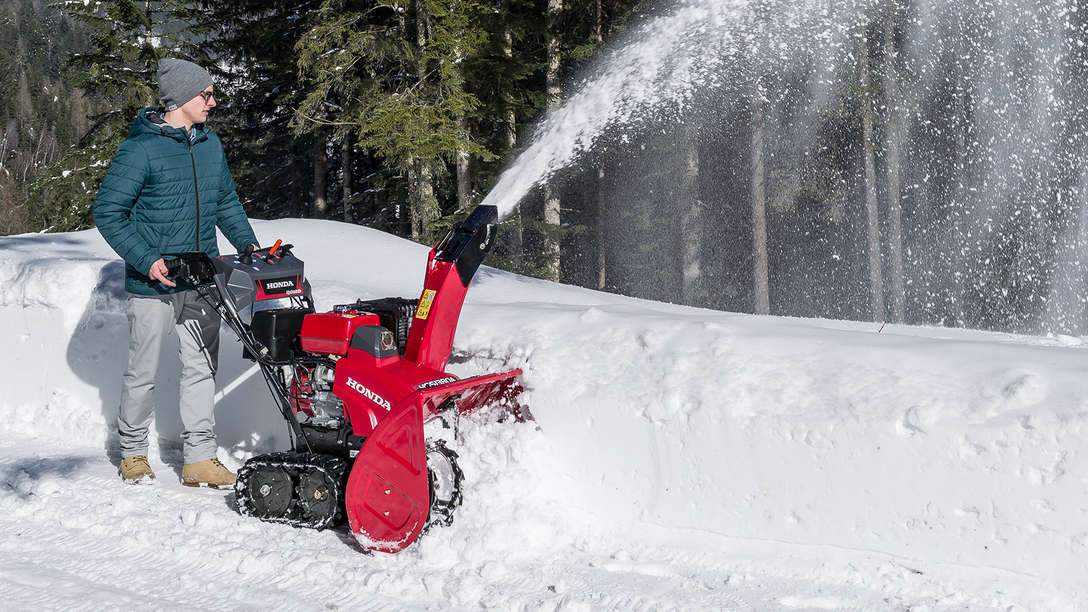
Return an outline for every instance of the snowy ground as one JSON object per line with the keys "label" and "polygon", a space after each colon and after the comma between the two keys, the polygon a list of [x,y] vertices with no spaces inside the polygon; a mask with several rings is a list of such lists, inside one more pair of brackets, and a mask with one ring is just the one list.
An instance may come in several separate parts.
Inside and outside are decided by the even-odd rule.
{"label": "snowy ground", "polygon": [[[459,374],[521,366],[537,426],[473,421],[457,446],[467,478],[466,503],[452,527],[436,530],[400,556],[361,554],[346,532],[308,532],[243,518],[234,509],[233,494],[185,489],[178,482],[176,373],[165,371],[157,391],[159,445],[150,454],[161,484],[135,488],[119,483],[112,433],[126,344],[122,268],[95,231],[70,234],[0,238],[0,319],[7,349],[0,360],[0,607],[6,610],[133,608],[172,609],[259,609],[866,610],[1088,610],[1088,399],[1088,354],[1081,338],[1034,338],[951,330],[734,315],[635,300],[532,280],[484,268],[471,289],[456,341],[453,370]],[[263,243],[283,236],[305,262],[320,308],[361,298],[418,294],[427,249],[374,231],[325,221],[254,222]],[[225,331],[217,418],[222,460],[236,467],[252,453],[285,447],[287,437],[264,388]]]}

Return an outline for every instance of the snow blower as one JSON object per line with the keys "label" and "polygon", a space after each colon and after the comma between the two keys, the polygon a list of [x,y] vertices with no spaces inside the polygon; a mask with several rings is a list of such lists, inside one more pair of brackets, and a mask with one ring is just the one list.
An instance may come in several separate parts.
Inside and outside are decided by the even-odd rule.
{"label": "snow blower", "polygon": [[[455,435],[459,415],[497,404],[519,421],[528,418],[528,412],[518,403],[520,370],[461,379],[445,371],[467,288],[495,238],[497,211],[494,206],[479,206],[431,249],[420,299],[388,298],[338,305],[328,312],[316,313],[301,261],[281,241],[269,248],[212,258],[201,252],[171,254],[167,264],[171,276],[187,282],[212,306],[240,340],[246,357],[256,361],[291,433],[292,451],[253,456],[240,468],[235,490],[240,513],[262,520],[318,529],[334,526],[344,518],[363,549],[395,553],[409,546],[424,530],[435,524],[449,524],[461,500],[462,473],[455,454],[441,437],[426,438],[424,427]],[[256,308],[275,299],[273,308]]]}

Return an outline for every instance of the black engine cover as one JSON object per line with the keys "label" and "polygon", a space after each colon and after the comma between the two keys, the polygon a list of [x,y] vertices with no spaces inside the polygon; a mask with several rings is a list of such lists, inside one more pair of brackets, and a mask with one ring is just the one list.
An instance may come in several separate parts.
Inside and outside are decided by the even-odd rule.
{"label": "black engine cover", "polygon": [[372,313],[378,315],[381,326],[393,333],[395,337],[399,354],[403,357],[411,325],[419,300],[395,297],[388,297],[374,300],[359,300],[354,303],[334,306],[334,312],[347,312]]}

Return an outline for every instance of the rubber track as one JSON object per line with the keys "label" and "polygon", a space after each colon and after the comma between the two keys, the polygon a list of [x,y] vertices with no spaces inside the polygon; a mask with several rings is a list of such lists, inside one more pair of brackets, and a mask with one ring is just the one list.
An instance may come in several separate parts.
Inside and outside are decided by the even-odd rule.
{"label": "rubber track", "polygon": [[[343,494],[348,464],[343,459],[329,455],[307,453],[277,452],[253,457],[247,461],[238,472],[235,488],[236,497],[240,514],[264,521],[285,524],[300,528],[309,528],[320,530],[333,526],[342,521],[344,517],[344,505]],[[250,476],[259,467],[287,468],[296,486],[298,477],[301,473],[316,470],[324,473],[332,484],[332,492],[336,500],[336,511],[316,522],[302,516],[302,509],[299,505],[296,492],[284,517],[271,517],[257,516],[252,500],[245,494]]]}

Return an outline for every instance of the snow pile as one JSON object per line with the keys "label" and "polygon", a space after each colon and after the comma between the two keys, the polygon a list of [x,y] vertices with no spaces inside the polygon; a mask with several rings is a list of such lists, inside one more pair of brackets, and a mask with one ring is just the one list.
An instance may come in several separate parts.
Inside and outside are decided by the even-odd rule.
{"label": "snow pile", "polygon": [[[1056,609],[1087,603],[1080,586],[1088,583],[1088,376],[1088,353],[1079,338],[1032,338],[974,332],[734,315],[643,301],[557,285],[483,268],[469,293],[450,368],[460,375],[520,366],[538,427],[471,422],[458,449],[468,480],[465,503],[453,527],[434,531],[405,555],[363,558],[333,532],[304,532],[243,519],[221,500],[166,489],[132,491],[115,481],[106,456],[117,457],[110,436],[126,354],[123,269],[95,231],[72,234],[0,238],[0,314],[10,349],[0,353],[0,515],[7,521],[54,521],[60,531],[32,544],[0,536],[12,559],[57,559],[50,569],[67,572],[65,529],[80,533],[86,563],[95,543],[120,538],[156,563],[186,565],[196,576],[228,570],[260,582],[304,560],[314,592],[323,592],[332,573],[341,601],[399,601],[398,605],[523,608],[634,608],[670,602],[683,608],[798,609],[903,606]],[[331,222],[291,220],[253,223],[262,243],[284,237],[306,263],[319,309],[360,298],[417,295],[428,249],[374,231]],[[223,457],[234,466],[253,453],[286,447],[286,433],[262,383],[224,331],[216,424]],[[178,435],[176,346],[168,348],[156,396],[158,436],[171,441]],[[248,606],[322,607],[284,591],[268,598],[238,586],[232,596]],[[108,593],[102,601],[200,607],[202,601],[169,599],[169,588],[142,599]],[[0,593],[30,605],[32,588],[7,577],[24,575],[0,564]],[[163,480],[177,463],[177,449],[165,443],[151,454]],[[146,514],[151,535],[119,535],[113,523]],[[81,573],[106,593],[118,583]],[[174,555],[151,550],[166,538]],[[212,567],[195,563],[214,550]],[[49,606],[67,601],[59,590]]]}

